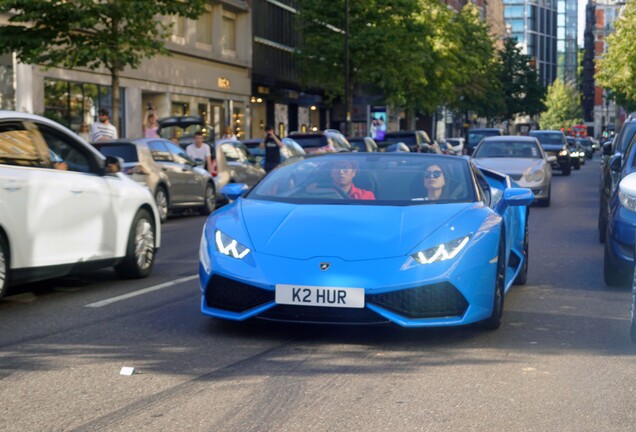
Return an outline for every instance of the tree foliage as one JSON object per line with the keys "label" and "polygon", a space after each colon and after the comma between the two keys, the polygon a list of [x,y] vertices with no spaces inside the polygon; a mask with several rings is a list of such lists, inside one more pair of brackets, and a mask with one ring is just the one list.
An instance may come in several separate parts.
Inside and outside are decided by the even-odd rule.
{"label": "tree foliage", "polygon": [[[493,59],[492,44],[485,25],[480,22],[476,8],[470,5],[459,15],[437,0],[349,0],[349,22],[350,80],[352,90],[364,85],[371,85],[385,96],[384,102],[410,110],[433,112],[438,106],[455,101],[461,94],[476,101],[487,90],[489,81],[488,68]],[[344,95],[344,0],[299,0],[299,28],[302,41],[297,63],[305,83],[324,88],[331,100]]]}
{"label": "tree foliage", "polygon": [[615,31],[606,38],[607,49],[603,57],[596,62],[597,72],[595,78],[599,86],[611,91],[619,102],[626,106],[636,107],[636,45],[633,40],[636,36],[636,1],[627,1],[624,6],[621,14],[615,22]]}
{"label": "tree foliage", "polygon": [[582,108],[580,102],[580,93],[577,89],[576,85],[572,83],[565,83],[560,79],[556,79],[553,84],[548,87],[545,104],[547,109],[541,115],[540,120],[541,128],[546,129],[555,129],[568,128],[575,124],[582,123]]}
{"label": "tree foliage", "polygon": [[90,69],[105,68],[111,73],[113,101],[113,120],[117,123],[119,107],[119,76],[125,67],[137,68],[142,60],[160,54],[169,54],[163,43],[171,34],[171,24],[162,21],[161,16],[181,16],[196,19],[204,10],[205,0],[100,0],[0,0],[0,13],[6,13],[11,17],[8,25],[0,26],[0,52],[14,51],[21,62],[47,67],[64,67],[68,68],[85,67]]}
{"label": "tree foliage", "polygon": [[502,114],[502,120],[512,120],[518,115],[536,115],[545,109],[544,103],[545,91],[539,80],[538,74],[529,56],[522,53],[515,39],[509,38],[505,40],[503,49],[499,53],[499,77],[505,108]]}

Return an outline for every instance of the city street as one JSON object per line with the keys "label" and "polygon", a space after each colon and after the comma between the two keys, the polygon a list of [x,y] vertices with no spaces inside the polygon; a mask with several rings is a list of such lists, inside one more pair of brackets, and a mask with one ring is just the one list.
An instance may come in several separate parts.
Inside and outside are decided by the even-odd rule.
{"label": "city street", "polygon": [[[532,207],[530,215],[530,261],[527,285],[513,286],[506,298],[502,327],[494,332],[475,328],[433,329],[405,329],[394,326],[376,327],[306,326],[265,322],[229,323],[201,316],[196,259],[204,216],[175,216],[162,225],[162,246],[149,279],[119,280],[111,269],[14,288],[15,294],[0,300],[0,430],[8,432],[77,431],[515,431],[632,431],[636,422],[636,348],[629,339],[630,287],[610,288],[603,283],[603,247],[597,235],[599,154],[569,176],[554,175],[550,208]],[[136,368],[132,375],[120,375],[123,366]]]}

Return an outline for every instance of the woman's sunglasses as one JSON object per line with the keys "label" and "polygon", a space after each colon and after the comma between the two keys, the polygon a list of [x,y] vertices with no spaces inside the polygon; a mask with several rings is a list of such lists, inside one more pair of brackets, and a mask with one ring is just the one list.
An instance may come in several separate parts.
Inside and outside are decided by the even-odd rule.
{"label": "woman's sunglasses", "polygon": [[436,179],[442,176],[442,174],[443,174],[441,170],[436,170],[432,171],[425,171],[424,174],[424,178],[434,178]]}

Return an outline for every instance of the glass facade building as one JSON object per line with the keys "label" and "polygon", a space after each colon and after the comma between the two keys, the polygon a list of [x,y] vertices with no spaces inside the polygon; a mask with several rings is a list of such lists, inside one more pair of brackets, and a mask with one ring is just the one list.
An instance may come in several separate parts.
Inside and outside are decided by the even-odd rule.
{"label": "glass facade building", "polygon": [[[574,0],[503,0],[504,8],[504,20],[511,36],[516,39],[522,49],[523,53],[528,55],[534,60],[542,85],[548,86],[557,78],[557,43],[558,1],[576,1]],[[576,26],[574,31],[576,43]]]}

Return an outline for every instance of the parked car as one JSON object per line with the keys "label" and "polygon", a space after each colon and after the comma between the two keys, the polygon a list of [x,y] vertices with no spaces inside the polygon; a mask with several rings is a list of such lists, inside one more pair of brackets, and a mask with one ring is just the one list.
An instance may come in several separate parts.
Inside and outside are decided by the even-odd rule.
{"label": "parked car", "polygon": [[435,141],[431,140],[427,133],[422,130],[404,130],[402,131],[394,131],[386,133],[383,141],[394,142],[396,143],[401,142],[407,145],[411,152],[431,153],[442,154],[441,148],[439,146]]}
{"label": "parked car", "polygon": [[[294,139],[287,137],[280,139],[284,146],[280,149],[281,161],[282,162],[289,158],[306,154],[304,150]],[[261,166],[264,167],[264,163],[265,149],[259,147],[263,139],[249,139],[240,141],[245,145],[248,150],[256,159]]]}
{"label": "parked car", "polygon": [[[636,173],[631,173],[624,177],[620,182],[618,187],[619,193],[623,198],[622,200],[624,204],[626,212],[635,213],[636,215]],[[632,294],[631,296],[630,319],[630,337],[633,343],[636,343],[636,281],[632,277],[631,284],[631,290]],[[636,256],[636,252],[634,252],[634,256]]]}
{"label": "parked car", "polygon": [[304,133],[294,132],[289,134],[289,137],[295,141],[303,148],[306,153],[345,152],[349,152],[353,150],[351,145],[343,134],[336,130],[332,129],[329,129],[321,132],[309,133]]}
{"label": "parked car", "polygon": [[125,163],[122,171],[132,177],[136,181],[148,187],[155,198],[162,223],[166,221],[170,212],[186,209],[195,209],[205,215],[210,214],[216,208],[217,192],[214,179],[207,170],[202,168],[200,163],[190,160],[182,148],[169,140],[154,138],[140,138],[138,139],[122,139],[97,142],[93,144],[103,155],[123,158]]}
{"label": "parked car", "polygon": [[460,138],[446,138],[444,141],[447,147],[447,154],[456,155],[462,155],[464,152],[465,142],[464,138],[458,137]]}
{"label": "parked car", "polygon": [[238,140],[225,139],[216,141],[224,155],[230,170],[230,183],[243,183],[251,187],[259,181],[265,176],[266,172],[260,162],[249,150],[245,144]]}
{"label": "parked car", "polygon": [[467,136],[464,148],[467,155],[471,155],[474,150],[479,143],[484,137],[491,136],[499,136],[503,135],[503,130],[499,128],[472,128],[467,130]]}
{"label": "parked car", "polygon": [[580,170],[581,166],[585,163],[585,151],[581,144],[577,142],[575,138],[570,136],[566,136],[566,139],[570,153],[571,159],[571,167],[576,170]]}
{"label": "parked car", "polygon": [[118,159],[104,156],[73,132],[57,123],[41,116],[9,111],[0,111],[0,296],[5,295],[10,286],[104,267],[113,266],[120,277],[133,278],[146,277],[151,272],[160,243],[160,219],[153,197],[148,190],[121,173]]}
{"label": "parked car", "polygon": [[551,198],[552,164],[557,157],[546,155],[536,138],[527,136],[491,136],[483,139],[472,154],[471,158],[476,166],[491,169],[506,174],[521,187],[529,188],[533,191],[536,203],[546,207],[550,205]]}
{"label": "parked car", "polygon": [[212,147],[215,140],[215,132],[212,126],[205,123],[201,117],[193,116],[171,116],[162,118],[158,120],[159,125],[158,134],[164,139],[177,141],[180,146],[185,149],[190,144],[194,143],[194,134],[199,131],[203,132],[204,142]]}
{"label": "parked car", "polygon": [[[507,176],[488,170],[478,170],[468,159],[438,155],[400,152],[367,154],[358,152],[310,155],[285,162],[248,192],[243,185],[228,185],[224,190],[231,204],[215,212],[206,222],[201,241],[199,273],[202,292],[201,311],[204,315],[230,320],[257,318],[298,322],[351,324],[392,323],[407,327],[445,326],[478,323],[493,329],[500,325],[506,293],[514,283],[526,283],[528,253],[527,206],[533,201],[530,189],[512,187]],[[333,181],[353,169],[355,186],[372,193],[357,201]],[[429,199],[426,186],[433,177],[443,196],[440,200]]]}
{"label": "parked car", "polygon": [[378,145],[374,139],[370,137],[367,136],[363,137],[352,137],[348,138],[349,143],[352,145],[353,149],[362,152],[375,152],[379,151]]}
{"label": "parked car", "polygon": [[[601,171],[599,187],[599,205],[598,228],[599,240],[601,243],[605,242],[607,230],[607,224],[609,212],[609,202],[620,180],[625,175],[621,175],[621,167],[623,166],[624,156],[631,142],[636,134],[636,117],[628,117],[621,128],[619,133],[614,135],[613,139],[603,144],[603,152],[601,158]],[[632,168],[627,165],[627,169]]]}
{"label": "parked car", "polygon": [[571,174],[572,163],[572,159],[565,134],[560,130],[530,130],[529,136],[537,138],[547,155],[556,157],[556,161],[552,163],[552,168],[560,170],[561,174],[566,176]]}

